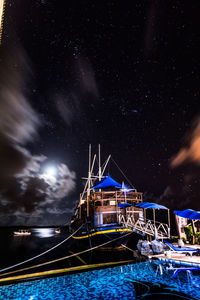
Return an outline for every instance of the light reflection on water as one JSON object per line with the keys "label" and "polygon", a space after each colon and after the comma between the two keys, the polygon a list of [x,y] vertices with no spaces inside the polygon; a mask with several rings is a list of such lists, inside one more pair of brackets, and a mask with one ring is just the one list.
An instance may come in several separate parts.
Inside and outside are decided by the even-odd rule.
{"label": "light reflection on water", "polygon": [[53,228],[36,228],[38,229],[34,228],[36,229],[32,229],[32,233],[33,232],[35,236],[42,238],[46,238],[51,237],[55,235],[55,229]]}

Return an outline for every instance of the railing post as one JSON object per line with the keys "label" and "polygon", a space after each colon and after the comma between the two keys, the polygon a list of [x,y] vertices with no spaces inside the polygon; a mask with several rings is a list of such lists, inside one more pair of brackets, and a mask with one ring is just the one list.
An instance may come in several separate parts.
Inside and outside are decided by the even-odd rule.
{"label": "railing post", "polygon": [[158,234],[157,229],[155,226],[154,229],[155,235],[154,236],[156,240],[158,238]]}
{"label": "railing post", "polygon": [[121,222],[121,214],[119,212],[118,217],[118,221],[120,225]]}
{"label": "railing post", "polygon": [[170,238],[170,227],[168,227],[168,238]]}

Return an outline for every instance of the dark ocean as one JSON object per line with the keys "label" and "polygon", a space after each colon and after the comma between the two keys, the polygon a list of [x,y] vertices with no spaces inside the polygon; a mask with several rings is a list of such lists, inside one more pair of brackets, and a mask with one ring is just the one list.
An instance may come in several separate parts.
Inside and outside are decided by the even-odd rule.
{"label": "dark ocean", "polygon": [[[18,228],[0,228],[0,241],[1,239],[0,248],[1,253],[0,264],[0,270],[19,263],[38,255],[55,246],[69,236],[68,228],[61,228],[61,233],[56,233],[54,228],[30,228],[31,235],[25,236],[15,236],[13,232],[20,229]],[[60,268],[66,268],[85,264],[89,264],[133,259],[133,254],[130,250],[119,251],[93,250],[88,253],[80,255],[79,257],[74,257],[58,262],[34,269],[31,269],[31,272],[50,270]],[[79,252],[80,250],[73,247],[73,239],[70,239],[52,251],[23,265],[11,270],[19,269],[35,265],[73,254]],[[135,247],[130,244],[127,245],[133,248]]]}

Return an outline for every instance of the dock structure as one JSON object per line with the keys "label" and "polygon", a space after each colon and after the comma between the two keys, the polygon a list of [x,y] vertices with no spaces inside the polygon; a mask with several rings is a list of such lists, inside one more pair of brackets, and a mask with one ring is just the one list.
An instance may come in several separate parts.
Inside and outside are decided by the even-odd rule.
{"label": "dock structure", "polygon": [[[120,209],[119,208],[117,213],[118,223],[124,226],[141,235],[142,236],[153,237],[156,239],[161,239],[161,240],[170,238],[170,228],[169,213],[169,209],[168,212],[168,224],[160,222],[155,221],[155,209],[167,209],[165,208],[164,208],[159,205],[153,204],[155,206],[151,207],[150,205],[145,207],[144,212],[144,213],[138,215],[138,211],[136,211],[134,207],[126,207],[124,212]],[[146,219],[146,215],[145,210],[147,208],[152,208],[153,210],[154,220],[152,220]],[[138,207],[142,208],[142,205],[145,206],[145,203],[141,203],[143,204],[138,204]]]}

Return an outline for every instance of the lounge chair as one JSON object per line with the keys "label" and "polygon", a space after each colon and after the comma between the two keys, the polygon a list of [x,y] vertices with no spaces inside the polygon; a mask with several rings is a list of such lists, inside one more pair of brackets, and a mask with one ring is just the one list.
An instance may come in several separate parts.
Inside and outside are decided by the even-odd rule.
{"label": "lounge chair", "polygon": [[175,247],[170,243],[166,241],[164,241],[164,244],[167,245],[172,252],[183,253],[191,255],[191,256],[195,253],[199,252],[199,249],[185,248],[179,248]]}
{"label": "lounge chair", "polygon": [[185,272],[190,271],[200,271],[200,268],[188,267],[189,268],[184,267],[186,268],[180,267],[182,268],[174,268],[174,270],[175,270],[173,275],[172,278],[176,278],[179,272],[180,273],[182,271],[187,271]]}

